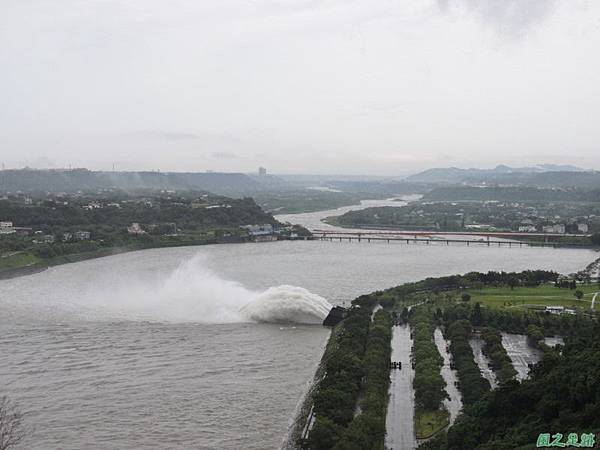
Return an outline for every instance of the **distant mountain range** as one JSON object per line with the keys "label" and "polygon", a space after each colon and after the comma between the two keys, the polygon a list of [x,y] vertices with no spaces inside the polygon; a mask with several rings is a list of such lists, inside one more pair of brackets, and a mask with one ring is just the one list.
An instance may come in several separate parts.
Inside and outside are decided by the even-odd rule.
{"label": "distant mountain range", "polygon": [[61,170],[49,169],[51,170],[22,169],[0,171],[0,191],[9,192],[21,191],[26,192],[71,192],[115,188],[127,190],[140,189],[180,189],[207,191],[217,194],[239,197],[268,189],[270,185],[279,183],[274,177],[255,177],[240,173],[221,173],[203,172],[199,173],[149,172],[114,172],[92,171],[85,169]]}
{"label": "distant mountain range", "polygon": [[499,165],[492,169],[483,169],[473,168],[465,169],[453,167],[447,168],[437,168],[429,169],[406,178],[406,181],[428,183],[463,184],[509,184],[543,186],[579,186],[583,187],[588,184],[596,186],[600,183],[600,173],[593,171],[588,171],[575,166],[565,165],[541,164],[536,166],[515,168],[504,165]]}

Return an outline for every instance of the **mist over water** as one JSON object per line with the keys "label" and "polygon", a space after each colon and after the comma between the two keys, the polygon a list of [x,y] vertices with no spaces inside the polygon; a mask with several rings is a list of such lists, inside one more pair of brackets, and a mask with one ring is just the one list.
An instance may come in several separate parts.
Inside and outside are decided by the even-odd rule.
{"label": "mist over water", "polygon": [[265,322],[321,323],[328,313],[332,306],[327,300],[303,288],[289,285],[273,286],[262,292],[253,291],[246,288],[240,283],[222,278],[207,267],[204,258],[197,256],[182,263],[166,277],[155,279],[141,278],[135,279],[127,278],[108,287],[90,287],[86,295],[82,296],[85,319],[116,319],[158,321],[165,322],[230,323],[254,321]]}

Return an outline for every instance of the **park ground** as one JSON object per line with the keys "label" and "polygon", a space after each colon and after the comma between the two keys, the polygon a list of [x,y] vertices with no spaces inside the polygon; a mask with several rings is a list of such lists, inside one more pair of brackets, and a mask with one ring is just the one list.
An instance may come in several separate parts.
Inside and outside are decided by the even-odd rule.
{"label": "park ground", "polygon": [[[516,287],[512,289],[509,287],[487,287],[479,290],[473,289],[468,289],[465,292],[471,295],[471,302],[478,302],[487,307],[499,309],[518,308],[523,309],[542,308],[545,306],[563,306],[567,308],[591,309],[591,303],[595,293],[600,291],[600,283],[592,283],[590,284],[578,284],[576,289],[559,288],[552,284],[545,284],[534,287]],[[575,293],[578,289],[585,294],[581,300],[576,298]],[[600,296],[599,294],[594,309],[596,311],[600,310]]]}

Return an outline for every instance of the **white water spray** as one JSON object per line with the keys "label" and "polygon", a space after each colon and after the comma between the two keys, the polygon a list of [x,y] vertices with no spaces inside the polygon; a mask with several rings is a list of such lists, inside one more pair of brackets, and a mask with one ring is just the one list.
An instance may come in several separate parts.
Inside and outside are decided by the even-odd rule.
{"label": "white water spray", "polygon": [[286,285],[276,287],[272,287],[260,294],[252,301],[240,309],[245,316],[255,321],[266,322],[286,322],[309,323],[321,323],[328,314],[332,307],[327,300],[303,288]]}
{"label": "white water spray", "polygon": [[86,305],[93,309],[85,314],[89,318],[96,318],[140,320],[177,322],[230,323],[250,321],[287,323],[321,323],[332,307],[327,300],[300,287],[284,285],[269,288],[263,292],[254,292],[236,282],[224,279],[207,268],[202,257],[196,257],[183,263],[166,278],[160,279],[149,277],[122,280],[108,289],[93,289],[84,296]]}

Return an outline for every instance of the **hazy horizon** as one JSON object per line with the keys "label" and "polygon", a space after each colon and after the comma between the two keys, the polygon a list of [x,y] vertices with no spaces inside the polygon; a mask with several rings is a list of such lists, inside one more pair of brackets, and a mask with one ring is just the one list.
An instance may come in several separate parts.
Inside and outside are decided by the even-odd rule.
{"label": "hazy horizon", "polygon": [[[297,172],[268,172],[268,175],[276,176],[301,177],[317,177],[321,178],[326,177],[356,179],[403,179],[430,169],[452,169],[475,170],[492,170],[500,166],[507,166],[506,164],[500,163],[487,167],[457,166],[439,166],[428,168],[404,171],[393,174],[375,174],[366,172],[362,173],[311,173],[307,172],[303,173]],[[24,166],[20,167],[5,167],[2,169],[11,170],[20,170],[24,169],[39,170],[56,170],[60,171],[79,170],[87,169],[87,170],[103,172],[152,172],[175,173],[212,173],[257,175],[259,170],[242,170],[238,171],[218,170],[172,170],[162,171],[159,169],[138,169],[134,168],[122,169],[117,168],[97,169],[86,167],[56,167],[42,166],[38,167],[30,166]],[[577,171],[598,171],[594,168],[590,168],[564,165],[553,168],[543,167],[541,166],[551,166],[552,164],[539,163],[528,166],[508,166],[512,169],[520,170],[527,169],[542,169],[545,171],[570,171],[570,169]]]}
{"label": "hazy horizon", "polygon": [[7,167],[84,167],[94,170],[129,170],[253,172],[261,165],[276,174],[355,175],[404,176],[430,167],[494,167],[499,164],[517,167],[548,163],[576,165],[586,169],[600,167],[600,127],[600,60],[594,56],[600,46],[600,3],[583,0],[439,0],[395,2],[358,0],[221,1],[205,2],[143,0],[115,1],[91,0],[5,0],[0,7],[0,162]]}

